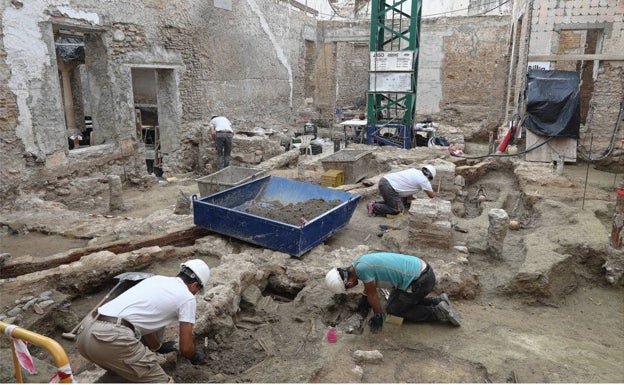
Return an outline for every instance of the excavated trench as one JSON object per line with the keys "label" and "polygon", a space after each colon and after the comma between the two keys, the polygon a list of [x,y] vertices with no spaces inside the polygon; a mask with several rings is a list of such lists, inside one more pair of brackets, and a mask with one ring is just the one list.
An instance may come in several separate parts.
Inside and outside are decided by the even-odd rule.
{"label": "excavated trench", "polygon": [[[196,345],[206,352],[209,364],[197,368],[181,358],[167,357],[161,364],[179,382],[266,382],[272,371],[277,382],[344,382],[331,375],[351,368],[337,355],[335,364],[319,361],[318,356],[342,347],[329,347],[323,337],[328,326],[337,324],[345,334],[340,335],[341,340],[348,340],[363,349],[383,349],[384,365],[365,365],[366,377],[360,382],[431,382],[434,378],[439,382],[520,382],[524,379],[553,381],[553,377],[531,377],[530,370],[548,372],[548,366],[540,367],[539,359],[524,370],[517,361],[522,349],[516,345],[506,346],[503,338],[496,342],[496,351],[516,351],[507,364],[515,370],[506,371],[486,360],[477,353],[458,355],[454,350],[481,343],[486,351],[488,340],[496,333],[497,324],[507,325],[510,316],[489,312],[483,317],[467,303],[461,309],[467,319],[464,333],[476,335],[478,342],[455,332],[455,341],[450,346],[443,336],[453,331],[441,331],[431,326],[402,326],[403,332],[421,334],[422,340],[414,344],[410,335],[397,338],[387,337],[383,345],[367,336],[364,320],[357,314],[353,297],[338,297],[331,303],[307,313],[300,310],[301,301],[317,283],[303,279],[293,285],[286,271],[272,271],[264,280],[253,287],[261,301],[252,300],[249,293],[244,293],[238,300],[239,311],[233,318],[234,326],[226,336],[213,330],[196,336]],[[467,178],[464,193],[453,202],[453,212],[461,226],[469,230],[467,234],[456,233],[460,241],[464,236],[470,253],[467,259],[478,274],[483,296],[488,298],[487,308],[498,302],[501,312],[508,304],[509,298],[520,293],[522,289],[514,285],[514,275],[526,262],[526,238],[547,224],[548,215],[521,191],[513,171],[509,169],[486,170],[474,178]],[[81,240],[50,234],[60,246],[65,239],[67,244],[47,255],[32,255],[35,260],[1,268],[2,278],[12,278],[36,270],[46,269],[79,260],[83,256],[99,251],[107,250],[117,254],[156,245],[173,247],[179,257],[194,255],[193,246],[197,240],[209,234],[196,228],[176,234],[137,241],[119,241],[95,247],[80,247]],[[579,293],[602,283],[605,259],[599,250],[571,243],[558,246],[553,251],[566,257],[549,272],[547,290],[557,286],[562,299],[571,296],[570,302],[578,301]],[[75,324],[114,283],[93,284],[93,289],[79,297],[68,288],[67,294],[72,297],[70,308],[62,306],[46,314],[31,326],[33,330],[61,341],[77,371],[94,370],[95,366],[81,360],[72,342],[59,339],[61,325],[69,322],[58,318],[65,314],[74,318],[68,324]],[[475,240],[478,222],[491,208],[502,208],[521,224],[518,231],[508,231],[506,243],[506,256],[503,261],[493,262]],[[172,274],[180,264],[178,260],[151,265],[147,270],[159,274]],[[109,374],[97,378],[97,382],[121,382],[119,378]],[[608,209],[596,214],[604,225],[608,224]],[[354,220],[369,221],[373,235],[378,223],[364,216]],[[46,360],[46,353],[34,347],[31,352],[41,360]],[[559,303],[544,301],[555,309],[565,307],[565,300]],[[167,328],[165,335],[176,339],[176,328]],[[244,248],[232,246],[232,254],[238,254]],[[359,234],[359,243],[366,243],[366,234]],[[428,333],[438,339],[433,345],[428,340]],[[292,368],[277,367],[286,360]],[[478,329],[471,328],[470,323],[483,323]],[[14,237],[28,239],[25,234],[8,235]],[[503,326],[515,331],[521,325]],[[399,330],[388,325],[388,333]],[[608,309],[597,308],[601,315]],[[216,258],[210,266],[221,263]],[[305,365],[318,369],[304,370]],[[525,373],[519,381],[518,373]]]}

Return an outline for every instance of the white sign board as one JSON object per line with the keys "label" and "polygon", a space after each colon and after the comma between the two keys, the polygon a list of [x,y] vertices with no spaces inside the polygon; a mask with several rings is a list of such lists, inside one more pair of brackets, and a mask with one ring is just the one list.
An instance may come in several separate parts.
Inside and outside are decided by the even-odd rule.
{"label": "white sign board", "polygon": [[370,71],[413,71],[414,51],[397,51],[393,52],[385,51],[370,52]]}
{"label": "white sign board", "polygon": [[548,61],[544,62],[528,62],[528,70],[550,70],[550,62]]}
{"label": "white sign board", "polygon": [[412,92],[412,73],[400,72],[371,72],[369,80],[369,92]]}

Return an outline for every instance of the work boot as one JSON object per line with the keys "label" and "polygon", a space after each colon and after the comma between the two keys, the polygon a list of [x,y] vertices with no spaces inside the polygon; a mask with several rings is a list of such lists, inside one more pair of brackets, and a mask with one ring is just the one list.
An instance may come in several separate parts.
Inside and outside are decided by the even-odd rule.
{"label": "work boot", "polygon": [[454,310],[451,305],[444,301],[442,301],[436,305],[433,310],[436,317],[439,321],[444,322],[449,322],[455,326],[461,326],[461,319],[459,315]]}
{"label": "work boot", "polygon": [[436,298],[439,304],[441,302],[446,302],[450,307],[451,305],[451,303],[449,298],[447,294],[446,293],[442,293],[442,294],[434,298]]}

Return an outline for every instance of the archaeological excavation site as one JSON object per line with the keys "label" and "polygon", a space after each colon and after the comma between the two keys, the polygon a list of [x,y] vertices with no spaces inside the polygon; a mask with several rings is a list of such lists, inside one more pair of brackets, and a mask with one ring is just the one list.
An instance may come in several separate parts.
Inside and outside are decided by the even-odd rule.
{"label": "archaeological excavation site", "polygon": [[620,1],[482,0],[264,0],[164,1],[0,0],[0,330],[0,383],[133,383],[623,383],[624,379],[624,54],[624,4]]}

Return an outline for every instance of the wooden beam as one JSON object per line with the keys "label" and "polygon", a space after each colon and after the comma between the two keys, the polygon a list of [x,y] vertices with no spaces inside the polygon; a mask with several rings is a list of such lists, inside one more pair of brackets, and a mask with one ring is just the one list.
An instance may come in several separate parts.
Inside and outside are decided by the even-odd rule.
{"label": "wooden beam", "polygon": [[186,229],[145,239],[134,239],[118,241],[97,246],[93,246],[80,249],[73,249],[64,253],[55,254],[48,259],[44,258],[40,261],[33,261],[11,264],[10,258],[2,267],[0,278],[11,278],[35,271],[50,269],[58,266],[62,264],[68,264],[80,260],[83,256],[106,250],[116,254],[120,254],[147,247],[158,246],[165,246],[169,245],[177,247],[187,246],[194,243],[196,239],[207,236],[211,231],[200,227],[194,226]]}
{"label": "wooden beam", "polygon": [[590,61],[596,60],[605,61],[624,61],[624,55],[608,54],[578,54],[556,55],[551,54],[549,55],[530,55],[528,60],[531,61]]}

